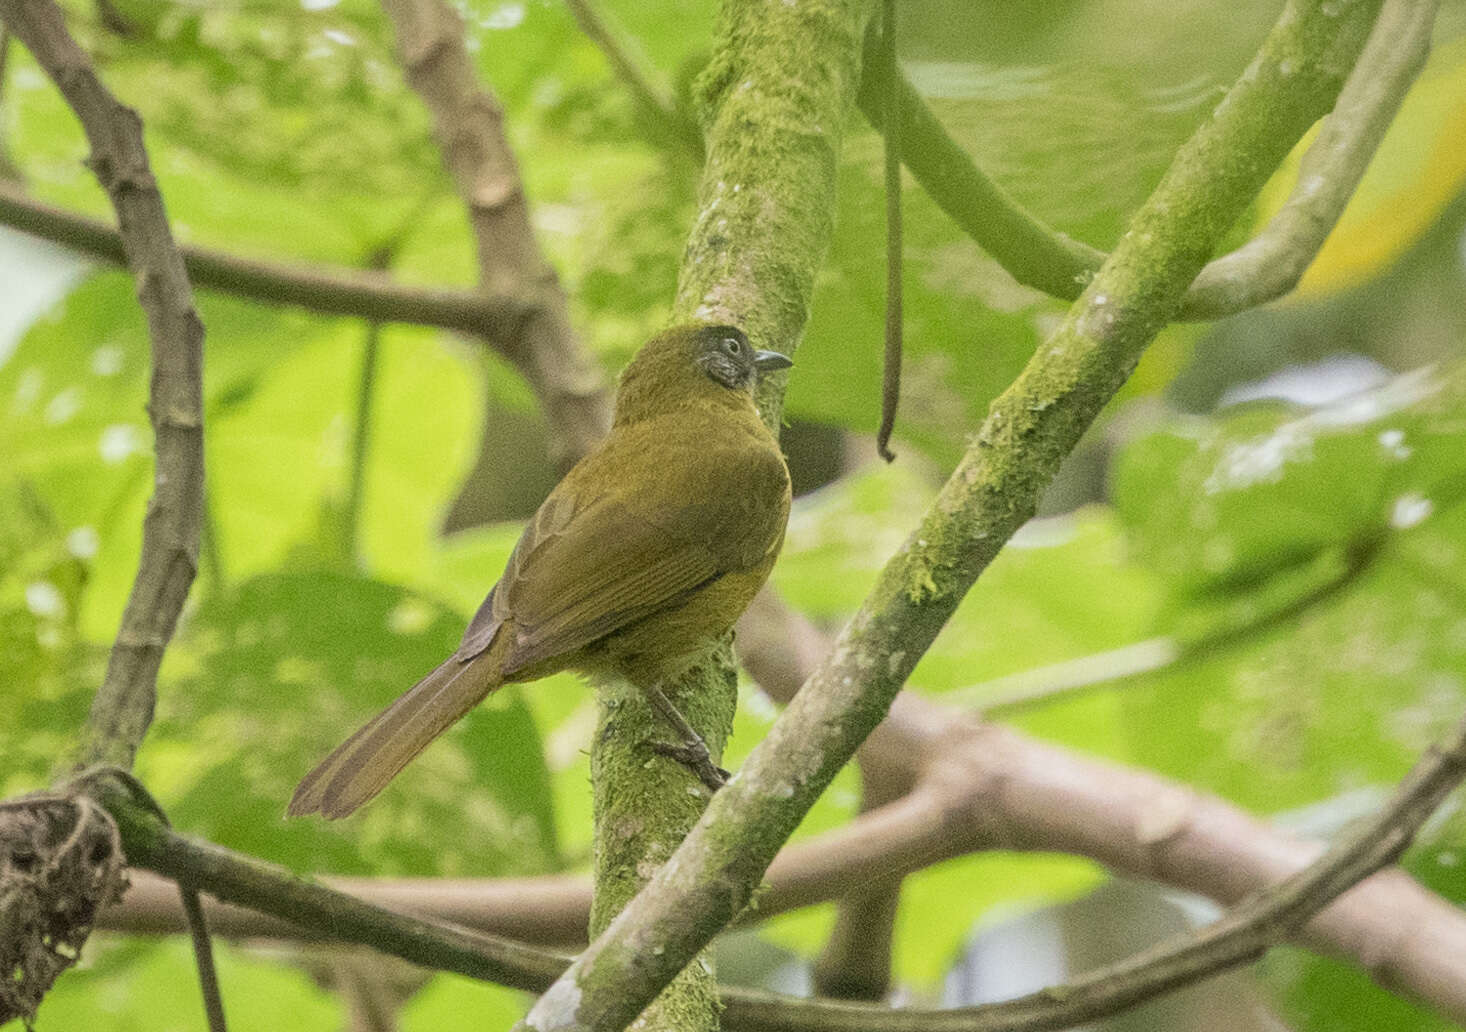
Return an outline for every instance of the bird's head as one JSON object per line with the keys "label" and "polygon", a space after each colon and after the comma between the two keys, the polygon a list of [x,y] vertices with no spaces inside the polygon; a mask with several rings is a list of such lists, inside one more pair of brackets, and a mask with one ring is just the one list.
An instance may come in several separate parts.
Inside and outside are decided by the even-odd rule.
{"label": "bird's head", "polygon": [[646,343],[622,375],[617,394],[617,422],[644,418],[666,408],[675,399],[733,392],[750,398],[761,372],[789,368],[793,362],[780,352],[755,349],[741,329],[725,325],[688,325],[671,328]]}

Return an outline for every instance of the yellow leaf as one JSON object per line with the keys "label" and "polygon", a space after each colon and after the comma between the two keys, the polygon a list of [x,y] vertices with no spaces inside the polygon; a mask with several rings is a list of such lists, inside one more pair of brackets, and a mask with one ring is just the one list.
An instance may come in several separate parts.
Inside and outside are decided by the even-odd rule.
{"label": "yellow leaf", "polygon": [[[1458,39],[1436,50],[1407,97],[1345,213],[1293,295],[1305,300],[1354,287],[1382,273],[1435,224],[1442,212],[1466,184],[1466,39]],[[1281,206],[1296,181],[1299,161],[1313,134],[1303,140],[1261,194],[1259,227]]]}

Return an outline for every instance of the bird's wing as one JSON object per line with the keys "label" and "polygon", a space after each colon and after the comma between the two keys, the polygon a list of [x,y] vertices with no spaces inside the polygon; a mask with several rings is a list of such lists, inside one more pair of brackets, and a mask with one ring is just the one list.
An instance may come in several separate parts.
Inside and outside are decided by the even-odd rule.
{"label": "bird's wing", "polygon": [[[489,646],[503,624],[511,624],[514,637],[504,654],[504,677],[538,662],[579,649],[624,626],[682,602],[687,596],[726,572],[753,566],[776,544],[785,511],[768,512],[768,492],[759,490],[770,476],[785,477],[781,459],[772,454],[773,465],[718,447],[689,448],[686,454],[668,456],[666,444],[649,452],[632,444],[604,458],[637,491],[586,491],[586,482],[606,484],[593,470],[562,482],[525,529],[502,578],[467,630],[457,657],[465,662]],[[680,468],[683,475],[667,477],[668,468]],[[667,468],[639,468],[652,460]]]}

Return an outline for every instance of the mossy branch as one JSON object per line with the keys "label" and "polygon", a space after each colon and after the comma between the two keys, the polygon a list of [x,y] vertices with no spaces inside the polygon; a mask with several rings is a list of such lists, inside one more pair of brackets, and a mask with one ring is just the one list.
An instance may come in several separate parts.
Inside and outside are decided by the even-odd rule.
{"label": "mossy branch", "polygon": [[[1248,244],[1207,264],[1184,295],[1177,317],[1184,320],[1215,320],[1272,301],[1293,289],[1341,216],[1427,54],[1438,0],[1387,0],[1371,37],[1322,132],[1306,154],[1295,190],[1265,228]],[[904,164],[940,209],[1021,283],[1067,301],[1076,299],[1107,257],[1103,251],[1054,230],[1015,202],[981,170],[945,130],[919,94],[872,40],[867,45],[866,72],[858,101],[872,126],[883,131],[887,94],[898,93],[903,114],[900,145]]]}
{"label": "mossy branch", "polygon": [[[839,141],[855,96],[867,0],[813,0],[794,5],[778,0],[728,0],[721,13],[713,59],[698,86],[708,135],[697,217],[684,256],[672,321],[721,322],[741,326],[757,346],[793,354],[806,320],[815,277],[832,233]],[[613,683],[600,688],[601,720],[592,755],[596,829],[594,932],[599,933],[681,841],[703,811],[707,795],[698,781],[672,760],[650,754],[646,737],[664,724],[639,691]],[[717,757],[731,727],[736,700],[736,672],[726,643],[676,684],[662,686]],[[683,973],[643,1016],[643,1028],[687,1032],[718,1027],[719,1002],[710,962],[705,958]],[[777,435],[784,379],[766,377],[758,399],[762,416]],[[790,52],[819,54],[820,61],[789,62]]]}
{"label": "mossy branch", "polygon": [[[1178,313],[1184,292],[1263,182],[1312,123],[1331,108],[1378,12],[1378,3],[1359,0],[1341,8],[1334,0],[1297,0],[1288,4],[1257,56],[1207,121],[1184,146],[1120,244],[1015,383],[995,401],[977,437],[916,531],[894,558],[828,658],[665,866],[531,1010],[521,1029],[581,1031],[623,1029],[748,902],[775,854],[819,795],[883,717],[907,676],[980,573],[1036,507],[1039,495],[1094,418],[1123,383],[1156,333]],[[786,277],[768,276],[770,290],[783,291],[766,310],[738,288],[758,281],[762,258],[775,262],[790,242],[766,217],[747,222],[722,206],[745,192],[779,204],[781,183],[749,182],[738,167],[716,172],[722,111],[713,129],[700,227],[715,222],[719,234],[688,253],[693,262],[680,296],[708,297],[704,304],[730,306],[761,337],[781,324],[778,297],[788,297]],[[783,125],[761,110],[738,117],[732,153],[775,154],[774,166],[786,163],[755,128]],[[758,95],[759,75],[722,57],[712,79],[724,99]],[[835,130],[827,122],[806,118],[792,125],[810,139]],[[782,321],[802,323],[800,306]]]}

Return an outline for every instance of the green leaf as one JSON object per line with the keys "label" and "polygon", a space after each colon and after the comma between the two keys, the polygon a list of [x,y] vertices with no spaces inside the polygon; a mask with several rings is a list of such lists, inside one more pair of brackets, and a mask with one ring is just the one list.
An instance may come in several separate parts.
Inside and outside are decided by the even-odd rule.
{"label": "green leaf", "polygon": [[41,789],[72,753],[105,660],[105,651],[77,639],[78,608],[90,573],[89,562],[96,543],[92,535],[67,532],[32,489],[12,481],[0,482],[0,569],[0,685],[7,701],[8,718],[0,727],[0,796]]}
{"label": "green leaf", "polygon": [[1401,997],[1380,989],[1356,966],[1289,946],[1270,951],[1260,965],[1262,974],[1278,1000],[1281,1019],[1298,1032],[1455,1032],[1461,1027]]}
{"label": "green leaf", "polygon": [[533,999],[525,993],[486,983],[453,976],[437,975],[411,999],[400,1012],[400,1027],[406,1032],[433,1032],[460,1027],[469,1017],[476,1027],[509,1028],[525,1014]]}
{"label": "green leaf", "polygon": [[[186,935],[138,948],[135,940],[119,944],[116,939],[97,937],[87,946],[86,963],[60,979],[41,1005],[36,1024],[41,1031],[94,1028],[118,1032],[195,1032],[206,1024],[193,956]],[[340,1026],[344,1009],[339,1000],[316,985],[302,969],[216,940],[214,949],[226,1012],[231,1028],[305,1032]]]}
{"label": "green leaf", "polygon": [[1172,600],[1166,622],[1190,636],[1207,627],[1225,632],[1190,659],[1124,692],[1136,756],[1166,773],[1214,789],[1251,808],[1270,811],[1315,801],[1359,785],[1391,782],[1460,712],[1465,699],[1466,625],[1458,616],[1466,574],[1466,508],[1461,505],[1466,467],[1466,376],[1461,368],[1443,374],[1412,373],[1381,389],[1311,413],[1257,405],[1211,420],[1184,420],[1137,441],[1120,459],[1115,495],[1138,559],[1168,583]]}
{"label": "green leaf", "polygon": [[558,862],[549,783],[534,722],[514,686],[502,690],[474,710],[353,820],[332,824],[315,820],[280,821],[294,784],[332,747],[454,650],[462,629],[462,618],[426,597],[362,576],[324,570],[258,576],[201,604],[171,654],[156,723],[139,774],[154,788],[177,825],[216,842],[302,868],[365,873],[504,874],[548,870]]}
{"label": "green leaf", "polygon": [[1193,594],[1248,588],[1287,568],[1313,561],[1323,553],[1361,547],[1393,526],[1408,530],[1437,507],[1455,504],[1460,491],[1452,482],[1466,470],[1457,413],[1466,398],[1466,375],[1459,370],[1443,378],[1428,370],[1401,377],[1383,389],[1310,413],[1266,403],[1244,406],[1214,421],[1198,418],[1173,421],[1126,448],[1116,467],[1114,497],[1141,561],[1167,576],[1178,592]]}

